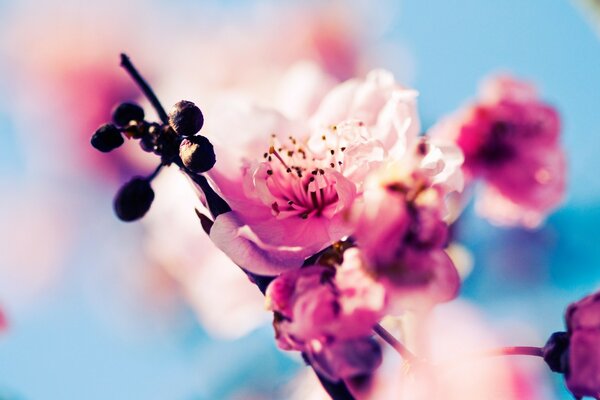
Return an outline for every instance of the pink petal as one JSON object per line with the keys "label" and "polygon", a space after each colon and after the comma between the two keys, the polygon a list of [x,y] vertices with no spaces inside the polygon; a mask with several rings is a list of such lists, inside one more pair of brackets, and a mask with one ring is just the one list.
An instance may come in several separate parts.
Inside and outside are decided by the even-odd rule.
{"label": "pink petal", "polygon": [[239,266],[251,272],[262,275],[276,275],[284,271],[300,267],[305,259],[303,248],[280,248],[263,245],[239,219],[235,212],[228,212],[217,217],[211,229],[210,237],[213,242]]}

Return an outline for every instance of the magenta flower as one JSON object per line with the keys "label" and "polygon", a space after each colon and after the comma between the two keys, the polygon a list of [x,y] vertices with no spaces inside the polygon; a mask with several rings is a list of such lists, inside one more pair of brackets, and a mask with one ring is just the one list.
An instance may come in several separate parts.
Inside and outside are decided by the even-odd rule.
{"label": "magenta flower", "polygon": [[343,264],[337,268],[333,267],[316,265],[290,271],[283,274],[274,280],[269,286],[266,293],[268,308],[275,312],[274,326],[279,347],[286,350],[298,350],[304,352],[311,361],[312,365],[325,375],[335,380],[367,373],[379,364],[381,354],[377,345],[371,342],[372,329],[383,315],[385,304],[385,295],[384,288],[365,274],[363,267],[364,262],[358,249],[345,250]]}
{"label": "magenta flower", "polygon": [[[234,211],[217,217],[211,232],[211,239],[238,264],[255,273],[271,275],[300,266],[304,259],[353,232],[346,216],[354,203],[362,194],[363,182],[368,172],[386,159],[401,156],[419,131],[415,104],[416,92],[399,87],[388,72],[374,70],[363,80],[350,80],[333,89],[323,100],[315,115],[308,121],[291,121],[275,111],[250,107],[241,112],[228,111],[220,117],[213,117],[212,125],[207,124],[206,131],[213,134],[219,155],[216,166],[209,174],[216,188]],[[236,135],[236,146],[223,145],[231,135]]]}
{"label": "magenta flower", "polygon": [[396,312],[406,307],[429,306],[438,302],[452,299],[456,295],[459,285],[458,273],[451,260],[444,250],[447,243],[447,231],[445,197],[450,191],[461,188],[462,178],[460,171],[462,156],[455,147],[437,147],[423,138],[401,161],[385,165],[370,175],[364,189],[363,202],[355,206],[353,218],[356,222],[355,238],[367,261],[365,265],[369,272],[385,285],[392,304],[391,312]]}
{"label": "magenta flower", "polygon": [[566,314],[567,327],[569,336],[568,357],[568,366],[565,374],[567,387],[577,397],[589,396],[597,399],[600,398],[600,293],[596,293],[570,305]]}
{"label": "magenta flower", "polygon": [[503,225],[521,225],[532,228],[540,224],[550,211],[556,208],[563,198],[565,191],[565,157],[559,141],[560,127],[559,115],[555,109],[538,98],[534,88],[528,84],[506,76],[501,76],[489,80],[483,85],[479,99],[475,102],[433,129],[434,134],[453,139],[465,154],[464,169],[468,179],[483,179],[484,185],[476,205],[478,212],[495,223]]}

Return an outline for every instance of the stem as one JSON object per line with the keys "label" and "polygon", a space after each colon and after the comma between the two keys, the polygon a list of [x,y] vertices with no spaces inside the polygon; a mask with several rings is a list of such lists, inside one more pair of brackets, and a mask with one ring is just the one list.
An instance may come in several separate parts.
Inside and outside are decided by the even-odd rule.
{"label": "stem", "polygon": [[355,397],[351,393],[348,388],[346,384],[342,381],[336,383],[330,381],[326,379],[322,376],[316,372],[316,374],[321,384],[325,390],[331,397],[334,400],[355,400]]}
{"label": "stem", "polygon": [[213,217],[214,218],[224,213],[231,211],[231,208],[224,199],[219,196],[212,188],[205,177],[202,175],[196,174],[190,171],[184,166],[180,160],[175,160],[174,163],[179,166],[182,171],[194,182],[198,185],[204,194],[208,207]]}
{"label": "stem", "polygon": [[515,346],[513,347],[503,347],[489,350],[473,354],[474,357],[481,358],[493,357],[504,356],[528,356],[543,357],[542,348],[538,347],[528,346]]}
{"label": "stem", "polygon": [[155,109],[159,116],[161,120],[164,124],[168,124],[169,120],[168,115],[155,94],[151,88],[148,84],[143,78],[131,62],[129,58],[126,54],[122,53],[121,56],[121,65],[129,74],[139,87]]}
{"label": "stem", "polygon": [[152,181],[158,174],[162,168],[163,166],[162,162],[161,164],[159,164],[153,173],[149,175],[146,179],[149,181]]}
{"label": "stem", "polygon": [[504,356],[524,356],[543,357],[542,348],[529,346],[516,346],[512,347],[504,347],[477,352],[469,354],[461,355],[459,359],[454,358],[433,364],[434,367],[443,369],[451,365],[456,367],[457,363],[464,364],[476,360],[480,360],[488,358]]}
{"label": "stem", "polygon": [[413,362],[418,362],[419,358],[409,350],[397,339],[389,332],[378,323],[372,330],[378,335],[386,342],[396,350],[402,357],[408,361]]}

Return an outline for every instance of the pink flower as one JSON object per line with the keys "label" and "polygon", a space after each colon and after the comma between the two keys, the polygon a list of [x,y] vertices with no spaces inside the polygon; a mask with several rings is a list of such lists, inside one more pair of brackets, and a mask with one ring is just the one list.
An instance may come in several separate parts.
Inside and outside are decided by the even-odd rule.
{"label": "pink flower", "polygon": [[[361,197],[364,180],[369,171],[386,159],[400,157],[419,131],[415,104],[416,92],[398,86],[388,72],[374,71],[363,80],[355,79],[342,84],[332,90],[323,100],[315,115],[308,121],[293,121],[272,110],[248,107],[240,112],[229,110],[221,116],[213,116],[212,125],[207,124],[206,131],[217,148],[218,159],[216,166],[209,174],[216,188],[234,210],[216,218],[210,237],[233,261],[255,273],[271,275],[300,266],[304,259],[353,232],[346,216],[354,202]],[[233,146],[224,144],[229,136],[242,132],[246,135]]]}
{"label": "pink flower", "polygon": [[378,365],[380,354],[377,346],[370,342],[373,327],[383,315],[385,303],[385,293],[383,287],[366,275],[363,269],[364,261],[358,249],[345,250],[343,264],[337,268],[328,266],[315,265],[283,273],[270,284],[266,292],[268,308],[275,312],[274,326],[278,345],[283,349],[303,351],[319,371],[334,380],[363,374]]}
{"label": "pink flower", "polygon": [[565,189],[565,157],[559,141],[560,127],[559,115],[555,109],[538,98],[534,88],[528,84],[506,76],[501,76],[488,80],[482,87],[479,100],[433,129],[434,134],[453,139],[465,154],[464,170],[469,179],[482,179],[485,184],[476,205],[478,212],[495,223],[505,225],[521,225],[532,228],[540,224],[544,219],[563,200]]}
{"label": "pink flower", "polygon": [[409,151],[402,160],[382,166],[368,177],[364,191],[363,202],[355,206],[352,217],[356,222],[355,237],[358,245],[364,251],[368,271],[385,285],[392,303],[392,310],[397,311],[405,307],[429,306],[435,303],[452,299],[456,295],[459,285],[458,273],[451,260],[444,250],[447,244],[447,231],[445,197],[449,191],[460,188],[462,183],[460,169],[462,158],[459,150],[453,147],[438,147],[424,139]]}
{"label": "pink flower", "polygon": [[588,396],[600,399],[600,293],[596,293],[570,305],[566,314],[566,318],[569,338],[568,355],[568,367],[565,373],[567,388],[577,397]]}

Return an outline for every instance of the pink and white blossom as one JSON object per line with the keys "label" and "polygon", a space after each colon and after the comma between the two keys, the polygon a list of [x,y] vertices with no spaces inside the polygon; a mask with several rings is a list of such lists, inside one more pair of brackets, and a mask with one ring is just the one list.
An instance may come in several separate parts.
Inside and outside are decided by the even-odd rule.
{"label": "pink and white blossom", "polygon": [[447,245],[448,227],[445,217],[447,213],[445,199],[448,193],[461,189],[462,179],[460,168],[462,156],[454,146],[438,146],[423,138],[409,150],[401,160],[384,165],[369,175],[366,182],[362,202],[355,205],[353,212],[355,227],[354,239],[365,254],[367,270],[385,284],[392,305],[391,311],[396,312],[406,307],[428,307],[438,302],[449,300],[456,296],[460,281],[456,268],[444,249]]}
{"label": "pink and white blossom", "polygon": [[[401,157],[419,132],[419,122],[416,113],[416,92],[396,84],[390,73],[383,71],[373,71],[364,79],[354,79],[337,86],[324,98],[315,114],[308,120],[291,120],[275,111],[248,106],[235,113],[231,107],[221,116],[213,116],[213,122],[206,127],[207,134],[215,144],[219,155],[216,166],[209,174],[217,190],[232,207],[233,212],[218,217],[211,233],[212,240],[237,263],[256,273],[269,275],[300,266],[303,260],[331,244],[354,232],[346,217],[355,201],[361,198],[365,179],[369,172],[386,160]],[[246,136],[234,146],[227,146],[228,136],[239,136],[240,131]]]}

